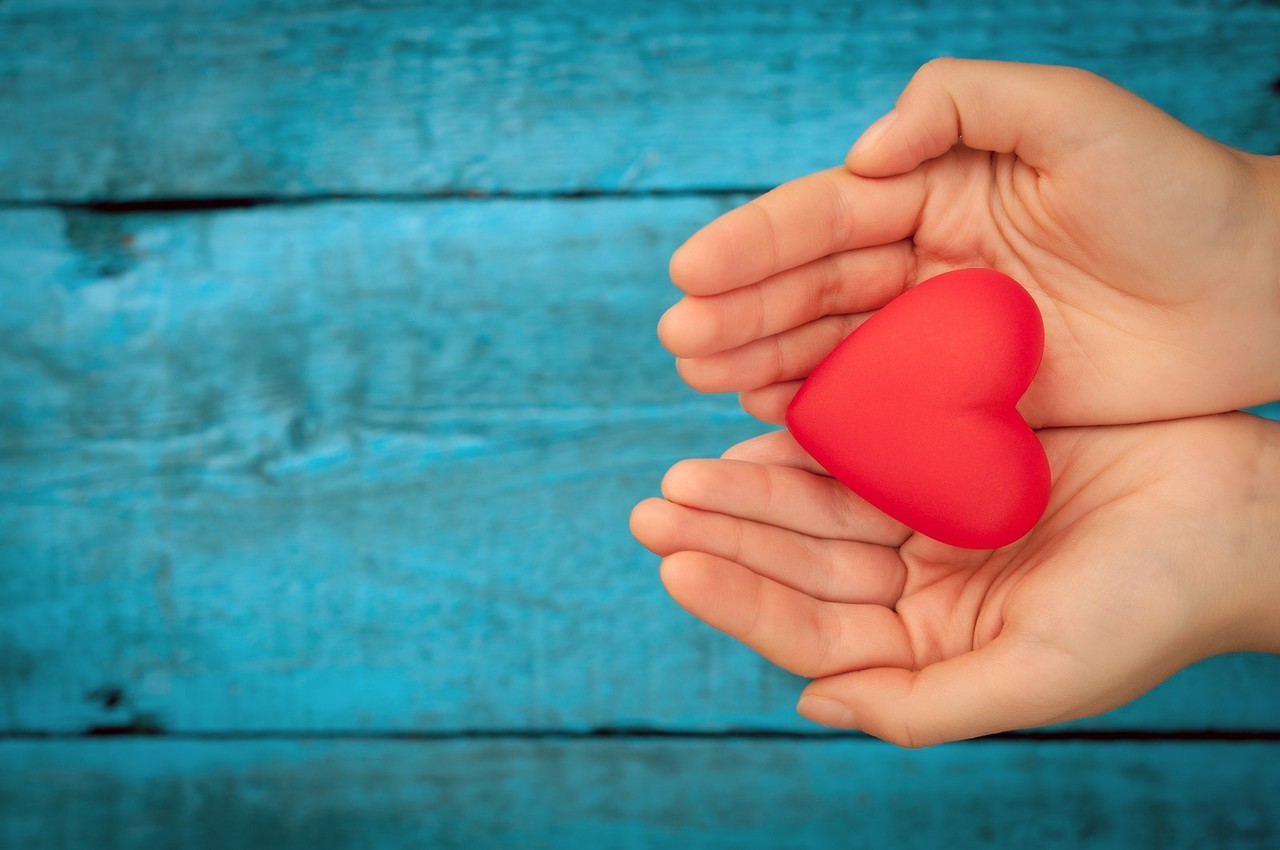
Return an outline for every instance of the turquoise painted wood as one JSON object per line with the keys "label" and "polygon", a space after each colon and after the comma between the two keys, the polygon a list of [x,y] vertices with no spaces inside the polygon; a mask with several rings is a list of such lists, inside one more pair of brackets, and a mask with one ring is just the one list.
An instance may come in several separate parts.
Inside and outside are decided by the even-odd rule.
{"label": "turquoise painted wood", "polygon": [[915,847],[1155,848],[1274,848],[1280,841],[1274,801],[1280,797],[1280,743],[1183,743],[1011,742],[957,745],[909,753],[871,740],[779,741],[775,740],[301,741],[173,741],[137,740],[0,742],[0,802],[11,814],[0,821],[0,845],[18,848],[269,847],[275,850],[346,848],[710,848]]}
{"label": "turquoise painted wood", "polygon": [[[0,417],[0,659],[0,724],[10,730],[75,732],[105,725],[191,731],[548,729],[643,725],[677,729],[809,728],[791,712],[799,682],[689,619],[660,591],[652,558],[628,537],[626,515],[681,455],[709,455],[758,430],[725,398],[701,398],[679,383],[651,328],[674,294],[663,278],[665,258],[684,235],[731,199],[652,199],[322,204],[210,213],[109,215],[41,210],[8,212],[0,264],[10,307],[0,317],[0,385],[9,386]],[[1236,656],[1206,663],[1126,711],[1086,723],[1092,728],[1279,728],[1280,657]]]}
{"label": "turquoise painted wood", "polygon": [[1129,86],[1206,133],[1258,152],[1280,152],[1271,82],[1280,76],[1280,8],[1263,0],[1110,0],[1103,2],[992,0],[983,3],[724,0],[695,3],[565,2],[352,3],[341,0],[112,0],[10,0],[0,4],[0,39],[18,48],[0,52],[0,199],[191,197],[195,196],[659,190],[766,186],[837,162],[857,133],[886,108],[919,63],[942,53],[1082,65]]}
{"label": "turquoise painted wood", "polygon": [[[1238,654],[1203,662],[1121,711],[1061,728],[1134,740],[992,740],[909,754],[867,739],[812,737],[791,710],[801,683],[685,615],[660,591],[653,558],[629,540],[625,515],[679,456],[710,455],[758,430],[728,398],[698,396],[680,384],[652,331],[674,294],[664,275],[669,252],[696,227],[765,186],[833,163],[927,57],[954,54],[1081,64],[1129,86],[1208,134],[1251,151],[1280,152],[1280,6],[1263,0],[939,3],[932,0],[796,3],[418,3],[405,0],[0,0],[0,847],[787,847],[791,846],[1274,847],[1279,843],[1280,658]],[[101,213],[82,204],[162,199],[151,212]],[[253,209],[183,210],[211,198],[254,198]]]}

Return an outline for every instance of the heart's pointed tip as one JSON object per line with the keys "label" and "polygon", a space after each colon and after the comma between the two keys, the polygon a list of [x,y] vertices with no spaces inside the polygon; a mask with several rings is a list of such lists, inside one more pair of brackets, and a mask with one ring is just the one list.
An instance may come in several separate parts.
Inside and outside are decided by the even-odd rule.
{"label": "heart's pointed tip", "polygon": [[982,528],[958,528],[934,529],[932,534],[920,529],[916,530],[945,544],[960,548],[975,550],[991,550],[1000,549],[1013,544],[1024,538],[1035,528],[1043,514],[1043,510],[1027,512],[1014,517],[1005,517],[998,525]]}
{"label": "heart's pointed tip", "polygon": [[[1045,516],[1051,493],[1051,481],[1048,463],[1042,453],[1043,467],[1032,465],[1025,470],[1026,477],[1018,483],[1003,505],[997,504],[996,508],[974,526],[961,529],[958,521],[953,536],[949,531],[944,534],[951,539],[938,538],[942,541],[961,548],[985,550],[1002,548],[1018,542],[1034,530]],[[967,517],[970,522],[976,517]]]}
{"label": "heart's pointed tip", "polygon": [[1014,544],[1026,537],[1035,527],[1037,519],[998,529],[993,529],[978,535],[962,537],[950,541],[946,540],[941,541],[960,548],[975,550],[992,550],[1001,549]]}
{"label": "heart's pointed tip", "polygon": [[1022,539],[1040,524],[1049,505],[1052,485],[1051,469],[1041,443],[1029,429],[1025,430],[1029,440],[1021,443],[1021,451],[1000,458],[984,455],[978,468],[971,467],[965,476],[939,480],[934,488],[918,482],[913,490],[876,494],[875,503],[884,512],[921,534],[948,545],[971,550],[991,550],[1006,547]]}
{"label": "heart's pointed tip", "polygon": [[957,548],[978,551],[990,551],[1004,548],[1017,542],[1028,533],[1029,529],[1021,532],[997,533],[974,536],[952,537],[940,536],[932,538],[939,542]]}

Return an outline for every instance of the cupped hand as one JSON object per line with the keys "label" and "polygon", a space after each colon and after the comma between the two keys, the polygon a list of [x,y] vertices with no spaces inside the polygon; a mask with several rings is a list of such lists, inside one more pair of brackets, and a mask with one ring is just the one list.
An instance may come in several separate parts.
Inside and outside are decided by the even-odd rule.
{"label": "cupped hand", "polygon": [[849,153],[845,166],[798,179],[720,217],[695,234],[671,259],[671,278],[688,294],[663,317],[658,332],[688,383],[704,392],[740,391],[745,409],[765,421],[779,423],[799,381],[852,329],[904,289],[947,269],[974,266],[990,267],[1014,277],[1032,293],[1046,321],[1046,349],[1041,371],[1020,406],[1032,426],[1141,422],[1225,411],[1280,398],[1280,159],[1243,154],[1205,138],[1134,95],[1086,72],[1068,68],[942,59],[921,68],[887,116],[869,129]]}
{"label": "cupped hand", "polygon": [[822,473],[784,431],[741,443],[719,460],[682,460],[663,479],[664,498],[642,501],[632,515],[633,534],[662,558],[661,576],[670,594],[688,611],[794,673],[811,678],[797,709],[820,724],[859,729],[904,746],[919,746],[1094,715],[1128,702],[1201,657],[1236,650],[1280,651],[1280,623],[1274,614],[1280,590],[1280,425],[1245,414],[1227,414],[1165,423],[1041,431],[1056,483],[1046,515],[1031,533],[1011,546],[987,552],[953,548],[910,532]]}

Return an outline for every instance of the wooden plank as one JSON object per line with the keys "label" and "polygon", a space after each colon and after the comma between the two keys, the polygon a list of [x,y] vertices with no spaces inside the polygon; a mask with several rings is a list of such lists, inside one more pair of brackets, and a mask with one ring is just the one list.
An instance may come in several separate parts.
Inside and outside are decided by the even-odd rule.
{"label": "wooden plank", "polygon": [[1280,8],[1264,0],[1092,0],[1080,3],[991,0],[976,6],[920,0],[783,4],[768,0],[653,3],[640,12],[627,2],[514,4],[498,0],[462,4],[293,0],[120,0],[10,0],[0,5],[0,196],[7,200],[406,193],[611,191],[765,186],[837,162],[858,132],[888,107],[917,65],[938,54],[967,55],[1081,65],[1127,85],[1206,133],[1249,150],[1280,152],[1273,81],[1279,74]]}
{"label": "wooden plank", "polygon": [[[626,514],[679,456],[709,455],[757,430],[727,398],[700,398],[679,383],[651,328],[675,293],[664,282],[666,256],[684,235],[733,199],[600,199],[572,202],[338,203],[181,215],[98,215],[40,209],[2,214],[0,251],[0,471],[0,729],[76,731],[98,726],[192,730],[371,730],[540,729],[646,725],[689,729],[808,728],[791,713],[800,683],[683,614],[662,594],[649,557],[627,535]],[[1238,655],[1199,666],[1126,711],[1090,723],[1095,728],[1275,728],[1280,659]]]}
{"label": "wooden plank", "polygon": [[[702,400],[680,384],[652,329],[674,292],[665,281],[665,258],[681,237],[722,208],[722,201],[626,201],[331,205],[183,216],[98,216],[32,210],[5,216],[0,271],[8,306],[0,320],[0,383],[7,387],[0,427],[4,510],[0,515],[4,722],[10,728],[78,728],[119,719],[189,728],[519,726],[639,718],[664,701],[662,682],[694,680],[717,656],[661,595],[648,557],[626,536],[627,511],[683,453],[711,453],[756,431],[727,399]],[[668,708],[679,717],[699,701],[696,691]],[[476,715],[483,693],[510,695]],[[760,678],[754,666],[719,681]],[[676,636],[684,651],[668,658],[663,647]]]}
{"label": "wooden plank", "polygon": [[1230,848],[1274,848],[1280,839],[1279,743],[1143,742],[1138,743],[1030,742],[955,745],[909,753],[869,740],[805,741],[752,740],[318,741],[0,741],[0,844],[9,847],[73,848],[214,847],[330,848],[627,847],[738,848],[843,847]]}
{"label": "wooden plank", "polygon": [[7,338],[5,378],[23,383],[26,393],[5,395],[7,429],[18,423],[46,446],[60,446],[70,435],[96,440],[156,437],[201,431],[214,422],[238,422],[237,413],[274,408],[279,430],[312,415],[308,405],[342,421],[302,422],[297,428],[422,428],[429,417],[485,409],[497,416],[512,408],[619,410],[691,400],[654,336],[657,319],[679,294],[666,279],[667,259],[684,237],[743,198],[723,198],[425,203],[361,203],[271,207],[204,215],[110,215],[45,209],[0,211],[0,283],[5,301],[0,328]]}

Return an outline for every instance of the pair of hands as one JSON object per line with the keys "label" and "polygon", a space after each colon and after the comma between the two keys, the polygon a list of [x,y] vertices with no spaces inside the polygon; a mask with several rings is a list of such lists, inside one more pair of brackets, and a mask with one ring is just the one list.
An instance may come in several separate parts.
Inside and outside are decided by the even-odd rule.
{"label": "pair of hands", "polygon": [[1006,273],[1026,286],[1044,315],[1047,345],[1039,374],[1018,406],[1045,446],[1055,482],[1046,515],[1027,537],[989,552],[953,548],[909,531],[828,477],[782,430],[734,446],[719,460],[683,460],[663,479],[663,497],[636,506],[631,529],[642,544],[663,557],[661,574],[668,591],[685,609],[791,671],[813,679],[796,708],[813,720],[915,747],[1093,715],[1128,702],[1195,660],[1226,651],[1280,649],[1280,424],[1227,410],[1280,398],[1280,160],[1235,152],[1194,132],[1143,100],[1090,74],[1073,69],[940,59],[921,68],[887,116],[870,127],[840,167],[793,181],[719,218],[694,235],[671,259],[671,278],[687,295],[662,318],[658,332],[686,381],[699,391],[737,391],[747,412],[778,424],[801,381],[857,324],[913,284],[955,267],[984,266]]}

